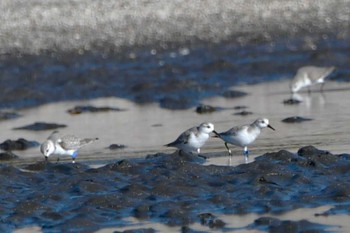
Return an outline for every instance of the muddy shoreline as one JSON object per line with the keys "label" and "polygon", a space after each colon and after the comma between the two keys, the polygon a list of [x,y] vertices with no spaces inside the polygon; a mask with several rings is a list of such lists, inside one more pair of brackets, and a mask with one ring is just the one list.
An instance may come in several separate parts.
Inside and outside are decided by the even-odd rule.
{"label": "muddy shoreline", "polygon": [[[349,179],[343,179],[350,170],[350,154],[334,155],[328,152],[309,146],[301,148],[296,155],[287,151],[272,152],[258,157],[254,162],[233,167],[225,166],[203,166],[203,159],[192,155],[166,154],[158,154],[150,155],[145,158],[121,160],[98,168],[91,168],[81,163],[51,163],[39,162],[19,167],[8,165],[1,165],[0,171],[2,204],[1,228],[4,233],[26,226],[39,226],[43,232],[57,232],[68,229],[74,232],[90,232],[109,227],[121,227],[129,224],[122,219],[131,216],[142,221],[154,221],[170,226],[181,226],[189,232],[193,223],[201,223],[209,229],[219,229],[223,231],[234,231],[225,227],[225,222],[214,216],[221,214],[276,213],[280,214],[295,209],[305,207],[311,208],[326,205],[335,205],[332,210],[319,215],[349,214],[350,188]],[[307,224],[262,218],[255,221],[255,225],[246,226],[246,229],[251,229],[271,231],[285,227],[298,226],[294,232],[313,229],[326,233],[329,227],[311,223]]]}
{"label": "muddy shoreline", "polygon": [[[330,232],[333,226],[307,220],[280,220],[280,215],[301,208],[313,208],[332,206],[327,210],[311,214],[317,217],[350,215],[350,181],[346,178],[350,170],[348,114],[350,70],[349,0],[336,1],[287,1],[283,4],[276,0],[262,1],[258,3],[244,0],[224,1],[150,1],[139,0],[114,3],[109,0],[64,1],[60,0],[44,1],[3,0],[1,6],[0,51],[0,105],[3,148],[13,148],[6,154],[0,154],[7,160],[0,164],[1,199],[0,231],[6,232],[33,227],[42,232],[92,232],[109,229],[132,232],[157,232],[155,225],[160,224],[169,227],[170,231],[193,232],[219,231],[224,232],[258,231],[269,232],[298,232],[303,231]],[[227,152],[221,142],[210,139],[203,150],[208,160],[191,155],[181,156],[162,146],[175,138],[183,130],[205,121],[213,122],[217,130],[222,131],[236,125],[245,124],[258,117],[267,117],[277,130],[273,132],[264,132],[251,149],[251,163],[242,164],[240,148],[233,148],[234,162],[227,167]],[[42,122],[61,126],[60,131],[82,137],[97,137],[101,139],[90,147],[81,150],[76,164],[72,164],[69,158],[63,158],[59,164],[53,156],[46,164],[37,147],[54,130],[27,130],[42,127]],[[290,98],[288,84],[298,68],[305,65],[336,66],[337,70],[328,78],[324,94],[315,87],[312,94],[301,92],[299,101],[288,104]],[[258,216],[251,222],[239,227],[234,226],[224,217],[230,215],[242,217],[252,214],[274,214],[278,217]],[[11,147],[7,139],[18,140],[19,146]],[[296,120],[300,123],[284,123],[282,119]],[[123,146],[115,150],[110,150],[110,145]],[[144,222],[151,223],[145,229]]]}
{"label": "muddy shoreline", "polygon": [[39,106],[45,104],[63,101],[88,100],[105,97],[117,97],[132,101],[140,105],[144,105],[156,103],[162,108],[176,110],[189,109],[200,105],[203,99],[216,96],[221,96],[234,99],[235,95],[227,94],[232,86],[237,86],[236,92],[240,92],[239,85],[262,83],[279,80],[291,79],[300,66],[313,64],[319,66],[335,65],[337,69],[328,79],[349,82],[348,60],[349,38],[342,40],[332,37],[322,38],[315,35],[311,45],[300,39],[280,40],[273,43],[266,42],[251,44],[242,47],[233,42],[218,44],[207,43],[191,47],[180,45],[171,49],[159,50],[152,48],[133,49],[127,50],[123,53],[88,53],[80,55],[73,53],[62,53],[50,55],[1,56],[0,63],[2,71],[0,75],[1,95],[0,109],[18,109]]}

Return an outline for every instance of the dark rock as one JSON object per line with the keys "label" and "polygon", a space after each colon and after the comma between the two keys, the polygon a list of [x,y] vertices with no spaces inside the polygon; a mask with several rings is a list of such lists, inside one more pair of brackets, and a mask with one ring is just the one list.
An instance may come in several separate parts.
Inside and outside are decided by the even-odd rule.
{"label": "dark rock", "polygon": [[350,160],[350,154],[344,153],[343,154],[339,154],[338,156],[343,159],[346,160]]}
{"label": "dark rock", "polygon": [[150,154],[146,155],[146,157],[144,158],[149,159],[155,158],[166,155],[162,153],[157,153],[155,154]]}
{"label": "dark rock", "polygon": [[57,221],[58,221],[64,217],[59,213],[50,211],[45,211],[47,212],[44,212],[41,216],[50,220]]}
{"label": "dark rock", "polygon": [[284,99],[283,104],[288,105],[293,105],[300,104],[302,101],[292,98],[286,100],[285,101]]}
{"label": "dark rock", "polygon": [[214,60],[214,61],[205,65],[204,65],[203,69],[207,72],[214,71],[218,69],[226,69],[233,70],[237,68],[236,64],[230,62],[222,59],[217,59],[219,60]]}
{"label": "dark rock", "polygon": [[249,108],[246,106],[236,106],[232,109],[237,110],[243,110]]}
{"label": "dark rock", "polygon": [[125,149],[127,147],[125,145],[121,144],[111,144],[108,148],[111,150]]}
{"label": "dark rock", "polygon": [[6,152],[0,153],[0,159],[1,161],[8,160],[18,159],[18,156],[14,154],[10,151]]}
{"label": "dark rock", "polygon": [[247,95],[247,93],[245,92],[234,90],[228,90],[224,92],[223,95],[224,97],[229,98],[237,98],[242,97]]}
{"label": "dark rock", "polygon": [[211,228],[222,228],[226,225],[225,224],[222,220],[219,219],[214,215],[210,213],[201,213],[203,214],[199,214],[198,216],[202,225],[209,226]]}
{"label": "dark rock", "polygon": [[19,117],[22,116],[18,114],[13,112],[0,112],[0,120],[5,120],[14,119]]}
{"label": "dark rock", "polygon": [[269,228],[269,232],[273,233],[282,232],[288,232],[292,233],[293,232],[297,233],[302,232],[329,232],[326,230],[328,226],[324,225],[310,222],[306,220],[294,221],[284,220],[286,221],[281,221],[280,224],[271,226]]}
{"label": "dark rock", "polygon": [[142,82],[144,83],[139,83],[132,86],[131,88],[132,92],[143,92],[148,91],[155,88],[154,84],[150,82]]}
{"label": "dark rock", "polygon": [[322,213],[316,213],[315,216],[324,216],[328,217],[327,216],[340,214],[349,213],[350,211],[350,206],[349,204],[345,204],[343,203],[339,205],[337,205],[326,211]]}
{"label": "dark rock", "polygon": [[280,223],[280,220],[277,219],[272,217],[261,217],[257,219],[254,222],[255,225],[259,226],[263,226],[268,225],[266,226],[276,225]]}
{"label": "dark rock", "polygon": [[157,124],[150,125],[153,127],[162,127],[163,125],[159,123]]}
{"label": "dark rock", "polygon": [[47,163],[44,159],[44,155],[43,158],[43,160],[39,162],[33,164],[29,164],[25,166],[24,165],[24,169],[31,171],[41,171],[45,169],[47,165]]}
{"label": "dark rock", "polygon": [[296,161],[298,160],[298,156],[297,155],[285,150],[279,150],[281,151],[270,153],[266,153],[264,157],[258,157],[255,159],[259,161],[260,159],[267,160],[280,161],[287,162]]}
{"label": "dark rock", "polygon": [[285,220],[283,221],[276,218],[268,217],[262,217],[260,218],[255,220],[253,226],[251,226],[251,228],[255,228],[273,233],[282,232],[294,233],[303,232],[328,232],[327,230],[330,226],[325,225],[316,223],[313,223],[306,220],[294,221]]}
{"label": "dark rock", "polygon": [[[11,166],[0,164],[0,174],[2,205],[1,213],[4,221],[13,224],[18,228],[30,222],[35,223],[39,222],[44,226],[50,226],[50,231],[62,230],[63,225],[71,230],[84,231],[110,226],[111,220],[118,224],[128,226],[124,219],[130,216],[154,222],[160,222],[168,225],[181,227],[194,223],[200,223],[209,229],[216,228],[226,231],[226,223],[216,217],[219,214],[230,214],[267,213],[278,214],[298,208],[310,208],[332,203],[343,207],[327,214],[340,213],[349,215],[350,209],[343,206],[350,201],[350,181],[344,178],[350,176],[350,160],[341,155],[335,155],[311,146],[299,148],[298,154],[284,150],[268,153],[258,157],[253,162],[232,167],[228,166],[202,165],[204,160],[193,154],[180,153],[166,154],[159,154],[143,159],[142,158],[123,160],[95,169],[83,164],[61,163],[47,163],[43,160],[35,164],[23,165],[21,169]],[[301,222],[282,221],[271,218],[259,218],[253,224],[244,228],[279,232],[287,229],[303,231],[328,229],[327,227]],[[181,228],[185,232],[194,232],[189,228]]]}
{"label": "dark rock", "polygon": [[[123,170],[128,169],[132,167],[133,167],[133,165],[130,161],[126,160],[121,160],[115,163],[106,165],[105,167],[106,167],[111,170]],[[100,168],[100,170],[104,170],[106,168],[102,167],[104,168]]]}
{"label": "dark rock", "polygon": [[164,219],[166,224],[170,226],[188,225],[189,224],[193,222],[188,212],[185,208],[177,207],[176,205],[172,205],[169,209],[169,207],[166,209],[168,209],[164,214],[160,215],[160,218]]}
{"label": "dark rock", "polygon": [[141,94],[136,94],[133,100],[138,104],[142,105],[143,104],[149,104],[155,101],[154,99],[154,95],[151,94],[153,93],[139,93]]}
{"label": "dark rock", "polygon": [[134,210],[134,217],[141,219],[145,219],[149,218],[150,214],[151,214],[150,211],[150,206],[146,205],[141,205],[137,207]]}
{"label": "dark rock", "polygon": [[333,183],[335,184],[331,184],[322,190],[325,196],[331,197],[334,201],[340,201],[348,199],[350,196],[350,188],[346,185],[348,184],[340,183]]}
{"label": "dark rock", "polygon": [[191,229],[189,226],[182,226],[181,229],[181,233],[207,233],[207,231],[199,231]]}
{"label": "dark rock", "polygon": [[233,115],[238,115],[245,116],[253,114],[253,112],[247,111],[244,110],[244,111],[234,113]]}
{"label": "dark rock", "polygon": [[120,232],[122,231],[115,231],[112,233],[153,233],[158,232],[152,228],[142,228],[140,229],[133,229],[127,230]]}
{"label": "dark rock", "polygon": [[39,146],[41,144],[35,141],[29,141],[25,139],[21,138],[20,139],[13,141],[15,140],[9,140],[9,139],[0,144],[0,149],[7,151],[16,150],[25,150],[30,148]]}
{"label": "dark rock", "polygon": [[168,109],[176,110],[183,109],[187,109],[191,107],[192,103],[188,98],[182,97],[175,98],[171,97],[165,97],[161,99],[160,100],[160,107]]}
{"label": "dark rock", "polygon": [[71,109],[67,110],[67,112],[73,115],[75,115],[88,112],[93,113],[101,112],[116,111],[125,111],[125,109],[116,108],[108,107],[97,107],[91,106],[87,105],[89,106],[77,106]]}
{"label": "dark rock", "polygon": [[328,155],[332,155],[327,151],[318,149],[313,146],[307,146],[299,149],[297,153],[298,153],[299,156],[310,158],[314,156]]}
{"label": "dark rock", "polygon": [[291,116],[293,117],[289,117],[282,120],[282,122],[287,123],[301,123],[305,121],[309,121],[313,120],[313,119],[301,117],[299,116]]}
{"label": "dark rock", "polygon": [[211,113],[215,111],[216,111],[215,107],[213,107],[209,105],[204,105],[202,104],[198,106],[197,105],[196,112],[200,114]]}
{"label": "dark rock", "polygon": [[14,128],[14,130],[30,130],[34,131],[51,130],[60,128],[64,128],[67,126],[63,124],[50,123],[40,122],[36,122],[36,123],[29,125],[21,127]]}

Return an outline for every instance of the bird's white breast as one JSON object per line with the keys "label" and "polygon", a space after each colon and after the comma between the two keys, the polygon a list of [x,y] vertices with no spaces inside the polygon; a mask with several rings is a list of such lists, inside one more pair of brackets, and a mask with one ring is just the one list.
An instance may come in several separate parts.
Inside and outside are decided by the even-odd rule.
{"label": "bird's white breast", "polygon": [[192,147],[197,149],[198,148],[202,147],[209,138],[209,134],[203,133],[198,133],[197,135],[193,133],[192,132],[189,138],[188,142]]}
{"label": "bird's white breast", "polygon": [[261,132],[259,128],[250,128],[250,130],[248,130],[248,126],[247,128],[244,128],[238,131],[233,135],[227,135],[223,136],[224,141],[228,142],[235,145],[243,147],[248,145],[255,141],[255,140],[260,133]]}
{"label": "bird's white breast", "polygon": [[74,152],[74,150],[64,150],[57,142],[55,145],[55,150],[53,154],[60,155],[68,155],[72,156]]}

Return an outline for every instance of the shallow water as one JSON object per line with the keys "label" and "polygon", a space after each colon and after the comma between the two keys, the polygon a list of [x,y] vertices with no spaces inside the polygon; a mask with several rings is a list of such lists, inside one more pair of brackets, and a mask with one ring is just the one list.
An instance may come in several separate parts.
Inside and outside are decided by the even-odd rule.
{"label": "shallow water", "polygon": [[180,45],[165,49],[161,49],[154,47],[129,49],[119,53],[101,53],[73,54],[67,53],[35,56],[31,55],[15,56],[0,56],[0,66],[2,70],[0,77],[0,84],[2,88],[0,108],[16,108],[31,107],[54,102],[92,99],[108,97],[116,97],[143,104],[155,103],[166,109],[189,109],[195,107],[205,98],[220,96],[231,86],[260,83],[271,81],[287,79],[293,76],[298,68],[305,65],[336,66],[338,70],[329,78],[339,81],[349,81],[350,72],[348,68],[349,58],[349,38],[342,39],[329,35],[315,35],[314,37],[281,39],[276,41],[266,42],[260,41],[242,46],[236,43],[202,44],[195,46]]}
{"label": "shallow water", "polygon": [[[276,132],[265,128],[257,141],[250,148],[250,162],[265,153],[286,150],[296,153],[299,148],[309,145],[338,154],[350,152],[348,137],[350,130],[348,126],[350,83],[342,82],[349,80],[348,57],[348,40],[324,39],[314,38],[307,42],[303,40],[286,41],[279,43],[248,45],[243,48],[232,44],[212,45],[208,48],[178,48],[162,51],[152,49],[129,51],[122,55],[114,56],[109,54],[101,55],[91,54],[71,57],[67,54],[60,56],[22,57],[8,59],[4,56],[1,64],[4,69],[0,83],[4,88],[0,105],[2,109],[7,107],[23,116],[19,118],[0,122],[3,140],[22,138],[43,142],[52,130],[35,132],[23,130],[12,130],[14,128],[41,121],[53,123],[65,124],[69,127],[59,130],[65,134],[72,133],[80,137],[99,137],[98,141],[80,150],[77,162],[95,168],[124,159],[139,158],[141,162],[146,156],[161,153],[173,153],[175,149],[162,146],[176,138],[181,132],[204,121],[209,121],[215,124],[215,129],[220,132],[236,125],[250,123],[258,117],[268,117]],[[316,86],[311,94],[303,92],[296,96],[303,101],[297,105],[284,105],[283,101],[290,98],[289,89],[289,79],[298,67],[306,64],[331,65],[330,61],[339,68],[326,85],[322,94]],[[212,138],[202,149],[202,154],[208,157],[204,165],[219,165],[221,169],[227,169],[226,165],[236,166],[245,163],[242,153],[242,149],[232,146],[234,155],[230,161],[224,145],[219,139]],[[45,160],[37,147],[24,151],[13,151],[21,158],[2,162],[21,167]],[[117,107],[126,110],[118,112],[84,113],[79,115],[70,115],[66,111],[78,105],[87,105]],[[219,215],[228,224],[239,218],[242,227],[252,222],[258,215]],[[199,103],[208,104],[219,109],[209,114],[197,114],[194,109]],[[117,214],[121,227],[140,227],[139,222],[129,216],[122,218]],[[236,98],[223,98],[222,93],[229,89],[247,92],[247,96]],[[281,122],[285,117],[298,116],[313,119],[302,123],[289,124]],[[244,106],[254,114],[245,116],[232,115],[242,110],[235,110],[235,106]],[[124,149],[112,151],[106,147],[114,143],[126,145]],[[154,223],[152,218],[146,225],[156,229],[164,227],[161,223]],[[309,213],[303,210],[298,216],[317,222]],[[346,229],[342,215],[331,215]],[[70,163],[70,158],[61,158],[61,163]],[[70,172],[70,166],[55,168]],[[323,211],[319,209],[310,209],[311,213]],[[35,220],[30,220],[28,225],[35,225]],[[55,163],[56,157],[52,156],[49,160]],[[201,229],[197,223],[190,227]],[[42,230],[34,227],[31,231]],[[234,229],[238,225],[228,225]],[[54,176],[55,169],[49,174]],[[14,188],[23,188],[21,184]],[[178,231],[178,228],[166,229]],[[289,214],[286,219],[293,219]],[[68,204],[63,201],[62,206]],[[327,222],[323,216],[322,221]]]}
{"label": "shallow water", "polygon": [[[89,159],[90,163],[132,157],[142,157],[159,152],[171,152],[175,149],[163,147],[163,145],[173,140],[183,131],[206,120],[214,123],[216,131],[221,132],[233,126],[249,123],[260,117],[268,117],[272,126],[277,130],[264,129],[261,135],[255,143],[249,147],[251,161],[256,156],[271,151],[276,151],[284,149],[294,152],[302,146],[313,145],[333,153],[346,153],[350,151],[350,147],[346,136],[350,130],[347,123],[350,101],[347,97],[350,89],[350,83],[331,82],[327,84],[323,93],[317,92],[317,86],[314,93],[299,93],[303,101],[298,105],[286,105],[282,102],[290,97],[288,90],[288,80],[261,84],[241,86],[235,88],[249,93],[247,96],[235,99],[230,99],[219,97],[204,99],[202,103],[211,105],[222,109],[209,114],[197,114],[194,109],[175,111],[160,108],[157,104],[139,105],[128,101],[115,98],[105,98],[88,101],[72,102],[66,102],[44,105],[40,107],[16,111],[23,116],[16,119],[0,122],[4,135],[10,139],[16,139],[20,137],[41,142],[47,138],[51,131],[43,131],[11,130],[14,128],[40,121],[66,124],[68,128],[58,129],[65,134],[75,134],[81,137],[99,137],[98,141],[82,149],[78,158],[81,162]],[[202,149],[202,154],[209,157],[207,164],[218,164],[225,165],[229,162],[226,150],[220,139],[212,138]],[[109,106],[125,109],[125,111],[115,112],[87,113],[76,115],[68,115],[67,110],[77,105]],[[38,147],[24,151],[14,152],[22,158],[17,162],[25,161],[42,160]],[[244,162],[241,148],[232,146],[233,154],[232,165]],[[291,116],[299,116],[313,119],[300,123],[284,123],[280,120]],[[244,106],[254,114],[245,116],[232,115],[242,110],[233,110],[237,106]],[[126,145],[126,148],[118,150],[111,150],[106,147],[114,143]]]}
{"label": "shallow water", "polygon": [[[205,99],[201,102],[222,109],[209,114],[197,114],[194,109],[173,111],[161,108],[155,104],[146,105],[139,105],[128,101],[115,98],[102,98],[89,101],[65,102],[45,105],[35,108],[16,111],[23,116],[13,120],[0,122],[0,126],[7,138],[16,139],[20,137],[41,142],[49,135],[51,131],[36,132],[11,129],[38,121],[54,122],[67,125],[69,127],[59,130],[63,133],[73,133],[82,137],[100,137],[99,141],[82,149],[76,161],[96,168],[122,159],[135,158],[143,158],[148,154],[155,154],[160,152],[171,153],[176,150],[161,146],[173,140],[184,130],[203,121],[210,121],[214,123],[217,131],[223,131],[235,125],[248,123],[261,116],[267,117],[276,131],[265,129],[255,143],[249,147],[250,151],[250,162],[262,154],[282,150],[287,150],[295,153],[300,148],[307,145],[314,145],[321,149],[337,154],[350,152],[350,148],[347,135],[350,131],[347,122],[350,101],[347,97],[350,89],[350,83],[332,82],[327,83],[324,93],[320,93],[316,86],[313,93],[300,93],[301,104],[295,105],[284,105],[283,101],[290,98],[288,90],[288,81],[278,81],[252,85],[246,85],[232,88],[248,92],[247,96],[235,99],[230,99],[219,97]],[[332,207],[326,206],[316,208],[297,210],[273,216],[279,219],[293,220],[297,221],[307,219],[312,222],[330,225],[324,229],[340,232],[346,232],[350,227],[344,219],[349,215],[314,216],[315,213],[322,213]],[[220,139],[212,138],[202,149],[202,154],[208,157],[204,165],[236,166],[245,162],[240,148],[231,146],[234,155],[230,161],[225,148]],[[225,231],[254,232],[260,232],[255,228],[249,231],[248,225],[253,223],[257,218],[270,215],[260,215],[255,213],[242,215],[219,215],[218,217],[226,223]],[[119,227],[102,229],[97,232],[109,232],[113,230],[122,230],[146,228],[151,228],[161,231],[178,232],[180,228],[128,217],[124,219]],[[78,105],[91,105],[98,106],[106,106],[123,108],[127,110],[119,112],[86,113],[78,115],[69,115],[66,110]],[[31,164],[37,161],[44,161],[38,147],[24,151],[14,151],[21,158],[6,163],[17,165]],[[300,123],[284,123],[280,120],[291,116],[299,116],[313,119]],[[245,106],[254,114],[246,116],[232,115],[242,110],[234,110],[234,106]],[[107,148],[112,143],[125,144],[126,148],[112,151]],[[207,226],[196,223],[189,226],[191,229],[208,230]],[[25,232],[41,232],[40,228],[34,228],[29,229],[25,228]],[[70,163],[70,158],[66,157],[60,163]],[[50,157],[51,161],[56,162],[56,157]]]}

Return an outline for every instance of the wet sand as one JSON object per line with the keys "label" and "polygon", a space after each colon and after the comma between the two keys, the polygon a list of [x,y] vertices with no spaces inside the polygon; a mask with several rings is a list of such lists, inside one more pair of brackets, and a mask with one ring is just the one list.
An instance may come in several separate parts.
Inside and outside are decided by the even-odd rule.
{"label": "wet sand", "polygon": [[[350,182],[346,179],[350,165],[348,134],[349,97],[349,1],[286,1],[282,4],[276,0],[254,2],[242,0],[228,1],[147,1],[139,0],[116,3],[110,0],[94,1],[41,1],[5,0],[1,2],[0,49],[0,87],[0,110],[18,113],[19,118],[0,121],[2,140],[23,138],[41,143],[52,131],[12,130],[36,122],[45,122],[68,125],[58,130],[65,134],[72,133],[81,137],[98,137],[99,141],[81,149],[75,166],[67,156],[58,163],[53,155],[47,164],[37,147],[13,152],[19,157],[1,161],[0,171],[2,204],[0,226],[1,232],[59,232],[63,231],[92,232],[130,231],[135,232],[197,232],[282,232],[287,231],[347,232],[350,228],[346,219],[349,215]],[[174,149],[162,146],[173,140],[184,130],[205,121],[213,122],[217,131],[223,131],[235,125],[246,124],[261,116],[269,118],[276,131],[266,129],[252,146],[249,163],[245,163],[241,148],[232,146],[234,156],[230,160],[222,141],[212,138],[201,150],[206,159],[187,155],[179,156]],[[289,80],[300,66],[312,64],[322,66],[335,65],[337,69],[322,93],[317,90],[309,94],[304,92],[294,97],[301,100],[301,104],[289,105],[282,103],[291,97],[288,90]],[[80,105],[118,108],[126,110],[70,115],[66,111]],[[217,110],[209,114],[196,114],[195,109],[200,103],[211,105]],[[223,98],[229,89],[245,92],[249,95],[235,98]],[[283,119],[296,116],[312,120],[299,123],[284,123]],[[112,144],[125,145],[124,149],[112,150],[108,148]],[[235,115],[243,110],[253,114]],[[235,109],[239,105],[247,108]]]}
{"label": "wet sand", "polygon": [[[232,89],[248,92],[247,96],[235,99],[219,97],[204,99],[202,103],[211,105],[222,109],[209,114],[197,114],[194,109],[173,111],[161,108],[157,104],[139,105],[128,101],[115,98],[104,98],[87,101],[55,103],[17,111],[22,117],[15,119],[0,122],[5,138],[16,139],[20,137],[41,142],[52,132],[50,131],[37,132],[11,129],[38,121],[66,124],[68,128],[60,129],[61,133],[73,133],[82,137],[100,137],[99,141],[82,149],[77,159],[78,165],[78,173],[87,175],[85,166],[105,171],[104,165],[110,164],[112,168],[116,166],[120,169],[128,169],[128,164],[122,165],[126,159],[135,165],[145,160],[146,155],[151,155],[166,156],[160,153],[172,154],[175,150],[161,146],[176,138],[184,130],[205,121],[214,122],[216,131],[222,131],[232,126],[250,122],[261,116],[267,117],[276,131],[265,129],[256,142],[249,148],[251,152],[250,162],[260,158],[264,160],[263,154],[285,150],[295,153],[303,146],[313,145],[322,150],[327,150],[334,154],[349,153],[350,147],[346,137],[350,130],[347,126],[348,100],[349,83],[333,82],[326,83],[324,92],[320,93],[316,86],[313,93],[300,93],[301,104],[295,105],[284,105],[283,101],[290,98],[288,87],[288,81],[281,81],[252,85],[236,86]],[[56,157],[49,158],[53,164],[46,168],[42,164],[44,158],[39,152],[39,147],[23,151],[14,151],[20,158],[2,163],[21,167],[28,171],[28,166],[39,174],[45,171],[55,176],[52,172],[77,174],[70,166],[71,162],[69,157],[56,164]],[[230,162],[228,158],[226,149],[220,140],[213,138],[202,148],[203,155],[208,156],[207,160],[189,161],[188,166],[195,166],[199,164],[207,165],[210,170],[213,165],[224,170],[244,164],[242,149],[232,146],[234,156]],[[340,214],[323,217],[312,217],[314,213],[325,213],[330,207],[327,201],[311,206],[310,212],[293,210],[274,215],[277,219],[282,219],[299,221],[305,218],[314,223],[330,224],[329,219],[334,220],[335,231],[344,232],[350,228],[343,219],[344,215]],[[242,213],[235,215],[228,213],[224,214],[209,208],[209,212],[215,211],[214,215],[226,224],[224,229],[228,231],[257,232],[260,227],[256,226],[251,229],[247,226],[262,216],[272,216],[261,213]],[[110,228],[104,225],[100,231],[107,232],[114,230],[120,230],[148,228],[178,232],[181,226],[169,228],[169,224],[153,223],[152,217],[146,220],[129,216],[128,211],[123,210],[120,223],[114,222]],[[86,113],[78,115],[70,115],[66,111],[77,105],[86,105],[118,107],[126,110],[118,112]],[[313,120],[300,123],[282,123],[283,119],[291,116],[301,116]],[[242,110],[234,110],[235,106],[244,106],[254,114],[245,116],[232,115]],[[197,222],[188,225],[189,229],[208,230],[214,230]],[[125,149],[112,151],[106,147],[114,143],[126,145]],[[326,184],[320,184],[320,187],[335,185],[325,180]],[[86,191],[87,186],[79,186]],[[100,228],[96,224],[92,229]],[[118,160],[121,165],[114,165]],[[45,226],[41,231],[47,232]],[[36,225],[34,221],[28,225]],[[296,212],[297,218],[292,216]],[[237,218],[241,220],[236,224]]]}
{"label": "wet sand", "polygon": [[[265,117],[269,119],[272,126],[276,128],[276,132],[265,128],[258,141],[250,147],[252,161],[255,156],[271,151],[276,151],[284,149],[294,152],[303,146],[313,145],[335,153],[340,153],[350,151],[346,136],[348,131],[347,126],[348,105],[350,101],[347,97],[350,87],[350,83],[336,82],[327,82],[324,93],[320,93],[316,85],[315,92],[310,94],[303,92],[299,94],[302,101],[299,105],[287,105],[282,102],[290,97],[288,89],[289,81],[283,81],[233,87],[233,89],[248,92],[247,96],[234,99],[219,97],[205,99],[201,102],[221,109],[209,114],[197,114],[194,108],[186,110],[174,111],[160,108],[157,104],[138,105],[129,101],[115,98],[102,98],[89,101],[65,102],[44,105],[36,108],[24,109],[16,112],[24,116],[16,119],[0,122],[4,135],[9,139],[23,138],[43,142],[52,131],[42,131],[36,132],[24,130],[12,130],[14,128],[38,122],[44,122],[64,124],[69,127],[58,130],[66,134],[72,133],[82,137],[98,137],[100,140],[82,149],[78,159],[82,161],[91,160],[117,159],[139,157],[159,152],[171,153],[174,149],[163,147],[163,145],[173,140],[184,130],[205,121],[213,122],[218,133],[233,126],[249,123],[260,117]],[[215,164],[221,159],[218,163],[224,165],[226,161],[226,150],[222,142],[218,139],[212,138],[202,149],[203,154],[210,157],[209,162]],[[70,115],[66,111],[78,105],[84,105],[117,107],[126,110],[118,112],[86,113],[78,115]],[[42,159],[37,147],[18,153],[20,160]],[[281,122],[283,119],[292,116],[299,116],[313,119],[309,121],[294,124]],[[240,148],[232,146],[234,155],[232,164],[239,164],[243,158]],[[242,111],[233,109],[238,106],[244,106],[254,114],[245,116],[235,115],[233,114]],[[114,143],[127,146],[124,149],[113,151],[106,147]]]}
{"label": "wet sand", "polygon": [[[237,215],[224,215],[219,218],[229,225],[227,227],[232,229],[232,232],[253,233],[264,232],[266,231],[254,229],[244,229],[251,224],[253,224],[256,219],[260,217],[275,217],[282,220],[298,221],[306,219],[315,223],[323,224],[331,226],[327,230],[334,232],[348,232],[350,229],[350,224],[347,224],[348,215],[326,216],[315,216],[315,213],[322,213],[333,207],[331,206],[324,206],[316,208],[303,208],[294,210],[283,214],[273,215],[261,215],[257,214]],[[135,218],[129,218],[128,220],[134,224],[132,226],[117,228],[109,228],[100,230],[95,233],[106,233],[114,231],[123,231],[132,230],[136,228],[152,228],[159,232],[180,232],[182,228],[178,227],[170,227],[165,225],[146,222],[142,222]],[[205,232],[209,230],[199,223],[191,225],[191,229],[198,231]],[[211,229],[210,232],[222,232],[222,230],[215,229]]]}

